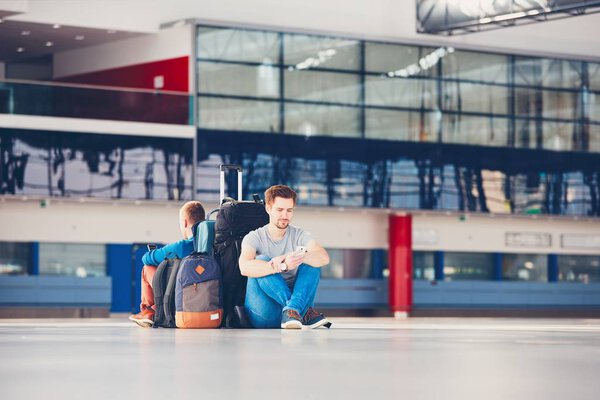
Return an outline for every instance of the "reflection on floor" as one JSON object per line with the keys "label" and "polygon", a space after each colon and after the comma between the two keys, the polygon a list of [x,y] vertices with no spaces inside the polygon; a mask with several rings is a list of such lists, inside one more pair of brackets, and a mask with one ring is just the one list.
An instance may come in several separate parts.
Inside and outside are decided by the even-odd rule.
{"label": "reflection on floor", "polygon": [[139,328],[124,318],[76,320],[0,320],[0,399],[44,399],[273,399],[286,398],[297,399],[516,399],[600,399],[600,320],[566,319],[497,319],[419,318],[403,320],[384,318],[335,318],[332,330],[298,331],[264,330],[176,330]]}

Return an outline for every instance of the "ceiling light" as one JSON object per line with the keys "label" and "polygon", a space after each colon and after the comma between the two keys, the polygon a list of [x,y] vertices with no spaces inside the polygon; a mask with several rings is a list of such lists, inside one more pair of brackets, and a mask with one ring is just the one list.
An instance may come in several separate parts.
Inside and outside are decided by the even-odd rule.
{"label": "ceiling light", "polygon": [[28,30],[24,30],[20,33],[24,36],[28,36],[32,33]]}
{"label": "ceiling light", "polygon": [[20,53],[23,52],[24,52],[25,49],[22,47],[18,47],[16,51]]}
{"label": "ceiling light", "polygon": [[114,34],[118,32],[115,30],[107,30],[107,34]]}
{"label": "ceiling light", "polygon": [[4,22],[4,21],[1,17],[0,19],[0,23]]}
{"label": "ceiling light", "polygon": [[53,46],[54,43],[51,41],[47,41],[45,45],[47,46],[45,47],[49,47]]}
{"label": "ceiling light", "polygon": [[57,24],[54,24],[53,27],[54,29],[58,29],[61,28],[61,25]]}
{"label": "ceiling light", "polygon": [[77,35],[75,36],[75,40],[76,40],[80,41],[85,39],[84,35]]}

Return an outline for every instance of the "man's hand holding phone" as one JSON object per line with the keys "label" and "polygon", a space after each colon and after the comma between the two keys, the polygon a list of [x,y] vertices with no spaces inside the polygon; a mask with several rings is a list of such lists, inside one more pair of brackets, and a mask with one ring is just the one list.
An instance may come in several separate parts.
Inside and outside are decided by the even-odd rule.
{"label": "man's hand holding phone", "polygon": [[288,269],[292,270],[297,268],[303,261],[307,251],[306,247],[302,246],[298,246],[294,252],[286,254],[285,263],[288,267]]}

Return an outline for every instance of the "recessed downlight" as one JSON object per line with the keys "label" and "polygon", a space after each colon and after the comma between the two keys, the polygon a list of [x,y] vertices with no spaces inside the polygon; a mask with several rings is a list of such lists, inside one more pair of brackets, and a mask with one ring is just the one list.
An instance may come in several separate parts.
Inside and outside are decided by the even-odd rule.
{"label": "recessed downlight", "polygon": [[53,27],[53,29],[60,29],[61,27],[62,26],[58,24],[54,24]]}
{"label": "recessed downlight", "polygon": [[19,47],[15,50],[20,53],[21,53],[25,51],[26,50],[22,47]]}
{"label": "recessed downlight", "polygon": [[107,30],[107,34],[114,34],[118,32],[115,30]]}
{"label": "recessed downlight", "polygon": [[76,35],[75,38],[75,40],[81,41],[85,39],[85,36],[83,35]]}
{"label": "recessed downlight", "polygon": [[51,41],[47,41],[45,44],[46,47],[51,47],[55,44]]}
{"label": "recessed downlight", "polygon": [[31,31],[27,30],[23,30],[21,33],[21,35],[25,36],[29,36],[31,33]]}

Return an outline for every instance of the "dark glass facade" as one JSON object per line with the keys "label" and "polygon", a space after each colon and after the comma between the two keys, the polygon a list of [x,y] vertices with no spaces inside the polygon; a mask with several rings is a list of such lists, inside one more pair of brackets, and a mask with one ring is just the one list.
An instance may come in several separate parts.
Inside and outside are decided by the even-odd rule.
{"label": "dark glass facade", "polygon": [[[461,50],[447,47],[429,47],[280,32],[199,26],[197,37],[197,62],[199,167],[198,182],[210,175],[209,170],[220,162],[241,163],[247,172],[244,195],[260,192],[273,183],[286,183],[298,189],[301,204],[332,206],[383,207],[505,213],[522,213],[600,216],[600,113],[600,74],[598,64],[579,61],[539,58]],[[217,176],[205,179],[199,187],[199,196],[217,200]]]}

